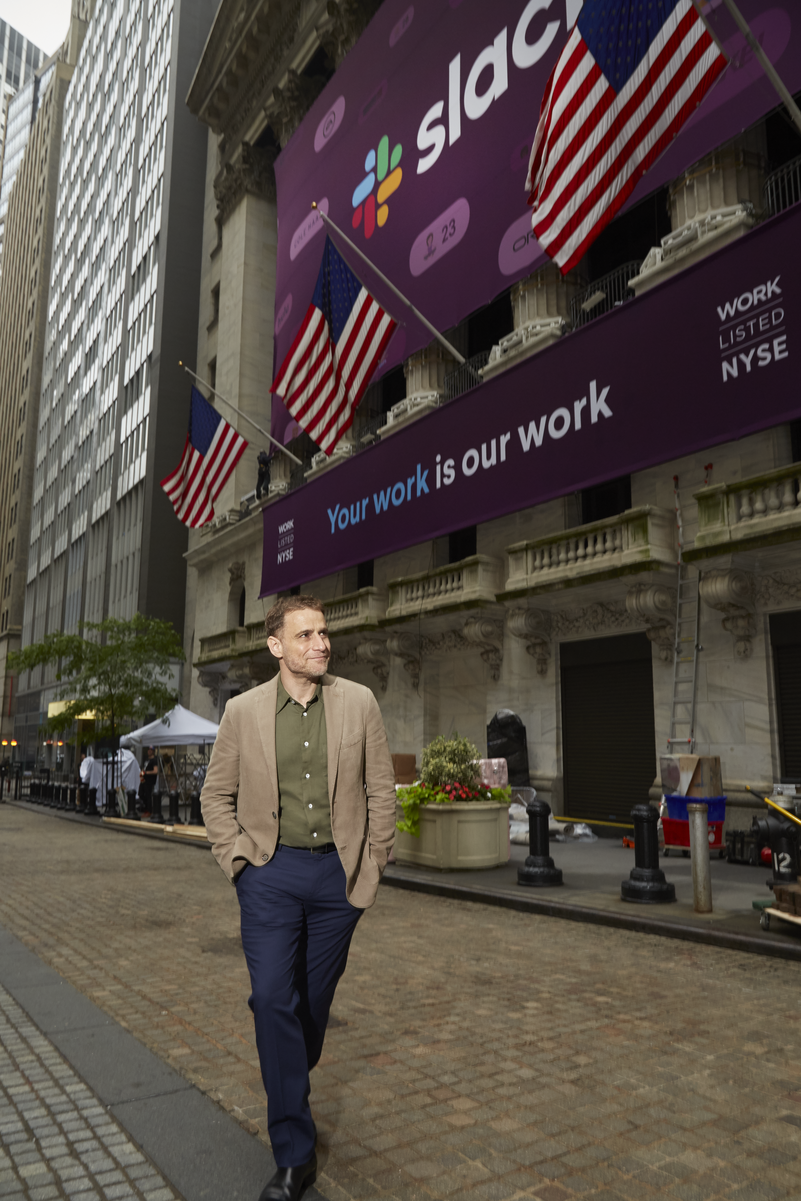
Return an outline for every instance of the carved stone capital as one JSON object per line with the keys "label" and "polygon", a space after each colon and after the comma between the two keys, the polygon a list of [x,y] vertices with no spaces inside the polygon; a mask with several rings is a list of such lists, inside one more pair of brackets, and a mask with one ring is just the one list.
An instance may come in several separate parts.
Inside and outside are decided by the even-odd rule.
{"label": "carved stone capital", "polygon": [[220,220],[225,222],[245,194],[249,194],[274,201],[276,197],[276,186],[274,170],[274,161],[277,154],[273,151],[254,147],[246,142],[242,142],[241,157],[234,163],[226,163],[221,172],[214,181],[214,193]]}
{"label": "carved stone capital", "polygon": [[631,615],[641,617],[647,624],[646,634],[650,641],[657,647],[660,659],[667,664],[673,661],[675,646],[675,628],[676,592],[661,585],[636,584],[629,588],[626,598],[626,608]]}
{"label": "carved stone capital", "polygon": [[520,608],[510,611],[508,618],[508,627],[513,636],[526,642],[526,652],[535,659],[537,673],[543,676],[547,674],[551,650],[550,645],[551,617],[549,613],[541,610]]}
{"label": "carved stone capital", "polygon": [[229,576],[229,587],[240,581],[244,581],[246,577],[246,563],[242,561],[231,563],[228,568]]}
{"label": "carved stone capital", "polygon": [[701,577],[699,594],[706,604],[723,614],[722,627],[735,638],[735,652],[738,658],[750,658],[753,649],[751,641],[756,632],[754,578],[746,572],[733,569],[710,572]]}
{"label": "carved stone capital", "polygon": [[419,684],[421,647],[416,637],[407,631],[389,635],[386,645],[389,654],[402,658],[404,669],[409,673],[414,687],[417,688]]}
{"label": "carved stone capital", "polygon": [[381,0],[329,0],[327,7],[327,17],[316,29],[321,44],[337,69],[345,56],[355,43],[379,7]]}
{"label": "carved stone capital", "polygon": [[257,658],[244,658],[235,662],[229,674],[243,690],[248,690],[265,682],[271,678],[274,673],[270,666]]}
{"label": "carved stone capital", "polygon": [[217,709],[219,702],[219,694],[222,681],[225,677],[218,672],[200,669],[198,671],[198,681],[201,687],[208,690],[213,706]]}
{"label": "carved stone capital", "polygon": [[372,667],[374,675],[379,679],[382,692],[386,692],[389,670],[387,645],[382,639],[374,638],[359,643],[356,648],[356,657],[358,662],[368,664]]}
{"label": "carved stone capital", "polygon": [[273,101],[265,107],[265,113],[268,117],[282,148],[284,147],[324,87],[326,80],[321,76],[310,78],[299,74],[290,68],[287,73],[287,80],[283,87],[273,87]]}
{"label": "carved stone capital", "polygon": [[748,611],[753,612],[755,607],[754,588],[754,581],[752,576],[740,569],[710,571],[702,576],[700,582],[700,597],[707,605],[723,613]]}
{"label": "carved stone capital", "polygon": [[462,631],[463,636],[468,645],[479,649],[482,660],[489,666],[492,678],[496,682],[499,678],[503,654],[503,624],[489,618],[471,617],[466,621]]}

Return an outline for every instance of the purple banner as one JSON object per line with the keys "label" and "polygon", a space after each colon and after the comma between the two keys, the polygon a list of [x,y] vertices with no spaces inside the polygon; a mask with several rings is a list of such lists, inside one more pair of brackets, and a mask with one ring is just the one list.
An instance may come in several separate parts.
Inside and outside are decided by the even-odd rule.
{"label": "purple banner", "polygon": [[[276,161],[279,229],[275,315],[275,371],[283,361],[310,302],[323,253],[322,220],[310,210],[315,200],[438,329],[449,329],[545,261],[531,228],[524,187],[530,147],[547,78],[581,6],[578,0],[386,0]],[[632,204],[777,106],[778,98],[720,0],[708,0],[705,13],[733,61],[666,154],[639,185]],[[783,0],[767,7],[759,0],[739,0],[741,10],[792,92],[801,87],[801,0]],[[430,342],[430,334],[356,261],[352,267],[402,325],[393,338],[379,374]],[[281,439],[297,430],[279,399],[273,398],[273,433]]]}
{"label": "purple banner", "polygon": [[263,597],[373,558],[487,520],[801,416],[798,356],[801,278],[797,269],[801,236],[801,206],[797,205],[730,246],[447,405],[264,509]]}

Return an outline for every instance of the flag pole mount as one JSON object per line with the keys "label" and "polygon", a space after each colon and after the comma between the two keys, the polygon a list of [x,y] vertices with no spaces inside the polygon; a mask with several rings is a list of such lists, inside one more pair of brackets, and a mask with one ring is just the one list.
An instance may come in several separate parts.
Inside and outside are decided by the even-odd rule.
{"label": "flag pole mount", "polygon": [[414,315],[417,319],[449,353],[458,364],[467,368],[479,384],[483,382],[478,373],[465,359],[423,315],[345,234],[321,208],[313,201],[311,205],[312,210],[318,213],[322,219],[342,240],[372,271],[383,283]]}
{"label": "flag pole mount", "polygon": [[179,359],[179,365],[200,384],[211,392],[234,412],[251,425],[271,443],[297,465],[303,466],[302,460],[298,458],[246,414],[224,397],[213,387],[205,381]]}

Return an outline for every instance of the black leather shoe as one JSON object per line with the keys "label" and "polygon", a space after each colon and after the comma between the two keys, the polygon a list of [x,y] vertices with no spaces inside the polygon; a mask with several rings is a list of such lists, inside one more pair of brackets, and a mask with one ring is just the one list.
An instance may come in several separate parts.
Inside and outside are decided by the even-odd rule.
{"label": "black leather shoe", "polygon": [[278,1168],[260,1195],[259,1201],[299,1201],[303,1194],[316,1180],[317,1166],[317,1158],[315,1153],[309,1161],[303,1165],[286,1168]]}

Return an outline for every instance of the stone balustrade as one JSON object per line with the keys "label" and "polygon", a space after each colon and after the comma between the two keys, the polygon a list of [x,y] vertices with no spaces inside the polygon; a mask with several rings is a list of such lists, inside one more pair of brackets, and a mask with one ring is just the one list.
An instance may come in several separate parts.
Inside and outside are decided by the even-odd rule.
{"label": "stone balustrade", "polygon": [[500,582],[500,565],[497,560],[483,555],[475,555],[459,562],[419,574],[390,581],[386,618],[390,620],[472,605],[494,603]]}
{"label": "stone balustrade", "polygon": [[507,548],[508,572],[505,588],[506,593],[542,588],[546,590],[617,573],[625,569],[676,566],[675,516],[671,511],[649,506],[642,506],[613,517],[542,538],[515,544]]}
{"label": "stone balustrade", "polygon": [[705,488],[694,494],[698,505],[698,530],[694,546],[687,557],[698,558],[701,554],[720,553],[729,550],[735,545],[740,548],[775,544],[797,538],[801,523],[801,462],[731,484],[722,483]]}
{"label": "stone balustrade", "polygon": [[377,587],[366,587],[356,592],[324,602],[328,630],[333,634],[356,629],[376,627],[386,614],[387,598]]}
{"label": "stone balustrade", "polygon": [[248,633],[243,627],[200,638],[200,654],[195,661],[195,666],[201,666],[208,663],[214,663],[246,653],[248,649]]}

